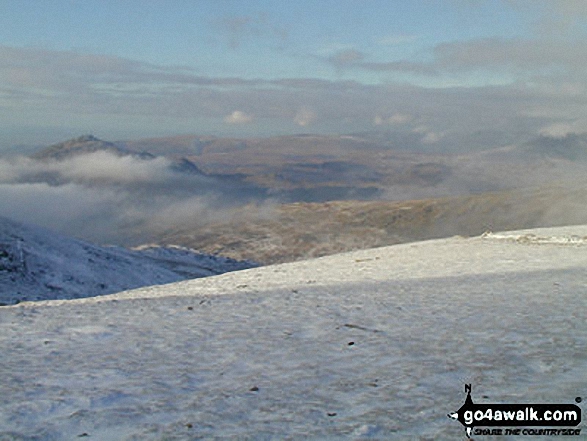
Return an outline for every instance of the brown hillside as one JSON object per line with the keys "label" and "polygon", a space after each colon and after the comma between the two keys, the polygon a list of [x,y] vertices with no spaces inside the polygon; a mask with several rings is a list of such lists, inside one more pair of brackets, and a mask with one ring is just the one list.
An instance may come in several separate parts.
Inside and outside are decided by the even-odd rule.
{"label": "brown hillside", "polygon": [[247,259],[267,264],[292,261],[342,252],[454,235],[478,235],[488,230],[508,230],[544,226],[586,223],[587,219],[586,199],[580,190],[572,190],[551,188],[530,190],[486,193],[477,195],[398,202],[372,201],[341,201],[321,203],[296,203],[276,206],[271,216],[258,217],[255,207],[250,206],[240,211],[228,221],[206,225],[202,227],[169,233],[161,239],[161,243],[182,245],[239,259]]}

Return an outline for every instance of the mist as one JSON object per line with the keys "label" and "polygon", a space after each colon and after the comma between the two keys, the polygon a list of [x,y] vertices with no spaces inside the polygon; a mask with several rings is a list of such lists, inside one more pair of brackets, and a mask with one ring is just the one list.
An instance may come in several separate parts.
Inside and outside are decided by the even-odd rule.
{"label": "mist", "polygon": [[199,173],[186,173],[174,170],[172,160],[165,158],[142,159],[131,156],[119,156],[109,152],[100,151],[59,160],[40,161],[26,157],[19,157],[0,160],[0,205],[3,215],[18,221],[35,224],[71,235],[103,243],[123,245],[135,245],[150,239],[155,235],[178,228],[189,228],[213,221],[221,221],[230,217],[236,208],[246,204],[270,206],[271,202],[266,200],[264,191],[253,186],[235,182],[229,182]]}

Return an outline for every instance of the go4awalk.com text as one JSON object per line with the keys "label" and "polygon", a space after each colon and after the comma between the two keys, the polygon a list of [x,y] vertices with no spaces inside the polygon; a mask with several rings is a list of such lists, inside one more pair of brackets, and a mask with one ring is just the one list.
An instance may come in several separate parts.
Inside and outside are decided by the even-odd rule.
{"label": "go4awalk.com text", "polygon": [[[465,427],[467,436],[476,435],[510,435],[533,436],[576,436],[581,434],[581,429],[576,427],[581,421],[581,409],[575,404],[498,404],[474,403],[471,397],[471,386],[466,384],[465,389],[467,396],[465,402],[458,411],[448,414],[450,418],[457,420]],[[576,398],[576,403],[580,403],[582,399]]]}

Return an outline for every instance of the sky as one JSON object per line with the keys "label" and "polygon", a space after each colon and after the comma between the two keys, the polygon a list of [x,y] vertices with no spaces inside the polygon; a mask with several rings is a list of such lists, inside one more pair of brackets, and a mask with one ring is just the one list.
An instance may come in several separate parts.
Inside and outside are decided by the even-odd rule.
{"label": "sky", "polygon": [[487,148],[534,136],[563,136],[587,131],[587,3],[582,0],[427,0],[299,0],[295,2],[276,0],[191,0],[0,0],[0,149],[20,144],[47,144],[88,133],[110,140],[189,134],[242,137],[306,133],[403,132],[417,134],[429,148],[482,140]]}

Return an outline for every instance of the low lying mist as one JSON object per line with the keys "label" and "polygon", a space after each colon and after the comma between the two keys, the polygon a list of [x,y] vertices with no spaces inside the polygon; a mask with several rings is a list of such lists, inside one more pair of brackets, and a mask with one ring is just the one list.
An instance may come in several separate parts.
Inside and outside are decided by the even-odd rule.
{"label": "low lying mist", "polygon": [[237,207],[247,204],[254,204],[264,207],[260,212],[267,213],[272,203],[267,197],[264,190],[248,184],[228,181],[198,173],[187,173],[175,170],[173,160],[161,157],[146,160],[130,156],[119,156],[109,152],[98,152],[75,156],[62,160],[37,160],[26,157],[19,157],[0,160],[0,205],[3,214],[15,220],[39,225],[71,235],[103,243],[124,244],[138,244],[154,235],[175,228],[186,228],[208,222],[229,219]]}

